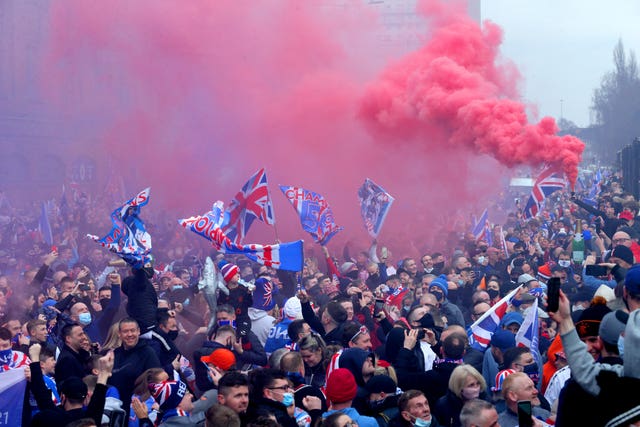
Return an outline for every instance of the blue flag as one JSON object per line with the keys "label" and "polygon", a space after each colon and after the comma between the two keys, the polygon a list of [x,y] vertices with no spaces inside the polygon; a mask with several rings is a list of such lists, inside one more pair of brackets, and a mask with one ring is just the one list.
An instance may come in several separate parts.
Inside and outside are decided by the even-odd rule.
{"label": "blue flag", "polygon": [[322,195],[316,193],[299,187],[289,186],[279,186],[285,196],[292,204],[294,208],[299,214],[302,226],[304,230],[312,235],[315,242],[325,246],[334,235],[344,228],[336,225],[332,211],[327,202]]}
{"label": "blue flag", "polygon": [[42,236],[43,241],[49,245],[49,246],[53,245],[53,238],[51,226],[49,221],[48,212],[48,203],[43,202],[41,206],[41,213],[39,221],[39,226],[40,232]]}
{"label": "blue flag", "polygon": [[135,268],[142,268],[147,262],[151,261],[151,248],[152,250],[151,238],[145,227],[144,222],[139,218],[140,209],[148,203],[150,195],[150,188],[146,188],[135,196],[113,211],[111,215],[111,219],[113,226],[107,235],[101,238],[94,235],[86,235],[90,238],[118,255]]}
{"label": "blue flag", "polygon": [[240,245],[236,244],[223,232],[222,227],[227,221],[229,213],[224,211],[223,202],[218,201],[213,204],[212,210],[202,215],[178,220],[180,225],[211,241],[218,250],[228,254],[241,254],[258,263],[282,270],[301,271],[303,267],[303,240],[293,242],[270,245],[250,244]]}
{"label": "blue flag", "polygon": [[26,380],[24,372],[25,368],[18,368],[5,371],[0,371],[0,425],[13,426],[17,426],[21,425],[22,419],[22,413],[24,396],[26,385]]}
{"label": "blue flag", "polygon": [[381,187],[367,177],[364,183],[358,190],[358,195],[360,202],[361,214],[365,224],[365,227],[370,235],[375,238],[378,236],[387,214],[394,200],[394,198]]}

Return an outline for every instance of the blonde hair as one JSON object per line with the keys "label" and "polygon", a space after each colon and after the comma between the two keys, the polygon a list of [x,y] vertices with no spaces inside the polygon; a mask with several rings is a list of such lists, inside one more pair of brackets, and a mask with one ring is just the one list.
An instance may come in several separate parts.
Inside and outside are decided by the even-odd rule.
{"label": "blonde hair", "polygon": [[110,326],[106,339],[102,347],[101,352],[105,353],[109,350],[115,349],[121,346],[122,342],[119,335],[119,323],[115,323]]}
{"label": "blonde hair", "polygon": [[483,377],[473,366],[464,364],[454,369],[450,377],[448,387],[450,391],[454,393],[457,397],[461,398],[462,389],[464,388],[468,378],[471,377],[478,381],[481,387],[481,392],[485,391],[487,387],[486,382]]}

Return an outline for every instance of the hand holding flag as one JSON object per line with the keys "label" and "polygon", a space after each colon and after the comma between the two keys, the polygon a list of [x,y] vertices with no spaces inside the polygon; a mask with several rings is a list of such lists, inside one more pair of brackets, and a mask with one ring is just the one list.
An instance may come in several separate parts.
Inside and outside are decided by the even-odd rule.
{"label": "hand holding flag", "polygon": [[135,196],[113,211],[111,217],[113,226],[108,234],[101,238],[95,235],[88,234],[87,236],[118,255],[134,268],[141,268],[152,259],[151,254],[152,247],[151,238],[145,227],[144,222],[139,218],[140,209],[148,203],[150,195],[150,188],[146,188]]}

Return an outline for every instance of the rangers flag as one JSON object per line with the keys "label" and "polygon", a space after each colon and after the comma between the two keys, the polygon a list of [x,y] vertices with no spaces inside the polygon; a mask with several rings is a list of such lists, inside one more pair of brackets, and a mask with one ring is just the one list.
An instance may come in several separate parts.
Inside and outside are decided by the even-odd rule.
{"label": "rangers flag", "polygon": [[358,195],[360,202],[361,214],[368,232],[374,239],[378,236],[387,214],[394,200],[394,198],[381,187],[367,177],[364,183],[358,190]]}
{"label": "rangers flag", "polygon": [[217,200],[210,211],[202,215],[178,220],[180,225],[209,240],[219,250],[228,254],[242,254],[254,261],[278,269],[294,271],[301,271],[303,266],[303,241],[299,240],[294,242],[266,245],[252,244],[238,245],[234,243],[223,232],[222,227],[228,214],[224,210],[223,202]]}
{"label": "rangers flag", "polygon": [[334,235],[344,228],[336,225],[332,211],[324,197],[321,195],[300,187],[280,185],[280,188],[284,195],[292,204],[294,208],[299,214],[303,229],[312,235],[315,242],[325,246]]}
{"label": "rangers flag", "polygon": [[150,196],[150,188],[146,188],[135,196],[113,211],[111,215],[111,219],[113,226],[107,235],[101,238],[97,236],[88,234],[87,237],[95,241],[118,255],[135,268],[142,268],[145,264],[151,260],[151,238],[145,227],[144,222],[140,219],[139,215],[141,208],[147,204]]}

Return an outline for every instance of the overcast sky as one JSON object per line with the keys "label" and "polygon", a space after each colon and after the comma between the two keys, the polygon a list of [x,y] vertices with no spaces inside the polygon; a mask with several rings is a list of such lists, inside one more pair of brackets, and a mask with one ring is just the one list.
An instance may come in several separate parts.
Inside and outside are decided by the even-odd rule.
{"label": "overcast sky", "polygon": [[502,53],[516,63],[524,79],[522,90],[524,100],[538,106],[540,116],[548,115],[559,118],[561,99],[563,100],[563,116],[581,126],[589,125],[591,100],[594,89],[599,86],[602,76],[613,69],[613,48],[621,37],[626,49],[633,49],[636,54],[640,53],[640,0],[613,0],[609,2],[598,0],[482,0],[482,20],[488,19],[500,25],[504,31]]}

